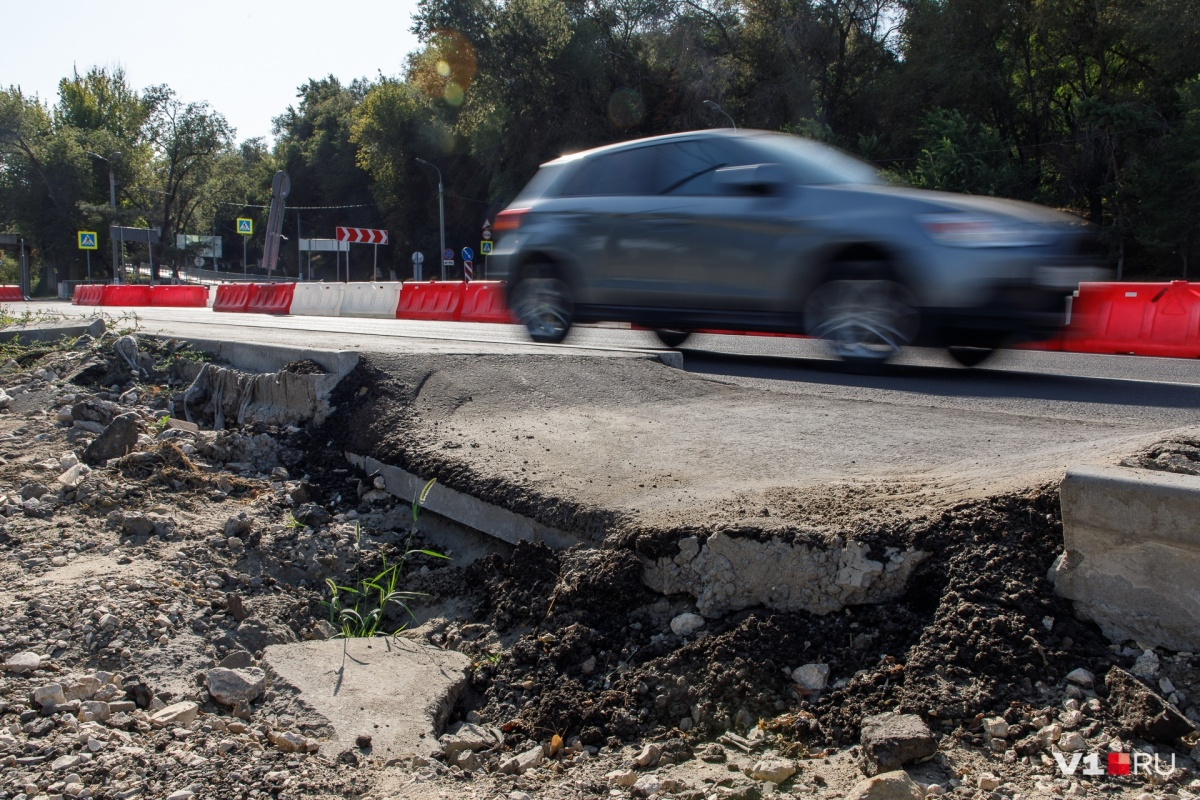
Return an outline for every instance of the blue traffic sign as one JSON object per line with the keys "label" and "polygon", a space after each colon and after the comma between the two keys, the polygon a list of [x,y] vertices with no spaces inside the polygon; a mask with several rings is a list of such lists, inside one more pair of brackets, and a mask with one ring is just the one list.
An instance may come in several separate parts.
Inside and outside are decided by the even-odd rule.
{"label": "blue traffic sign", "polygon": [[78,249],[93,250],[98,249],[97,238],[96,232],[90,231],[77,231],[78,241]]}
{"label": "blue traffic sign", "polygon": [[464,247],[461,252],[462,257],[464,261],[474,261],[474,253],[472,249],[468,247]]}
{"label": "blue traffic sign", "polygon": [[452,249],[446,248],[443,254],[443,259],[451,262],[454,258],[454,253]]}

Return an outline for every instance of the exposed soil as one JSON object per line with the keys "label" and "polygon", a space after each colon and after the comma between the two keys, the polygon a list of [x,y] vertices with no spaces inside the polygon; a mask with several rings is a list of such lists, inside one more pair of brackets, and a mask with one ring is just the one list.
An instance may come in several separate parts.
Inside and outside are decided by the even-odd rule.
{"label": "exposed soil", "polygon": [[[822,616],[747,608],[679,634],[672,623],[696,609],[690,596],[657,596],[641,584],[642,559],[671,555],[683,532],[702,535],[718,528],[699,520],[687,530],[637,526],[514,478],[483,482],[455,452],[404,431],[407,415],[424,414],[420,379],[365,364],[343,381],[332,400],[342,413],[378,423],[348,426],[335,415],[321,428],[254,426],[214,432],[201,397],[189,406],[201,430],[173,422],[204,355],[144,338],[133,362],[116,354],[113,334],[56,348],[13,349],[0,377],[10,398],[0,417],[0,663],[22,652],[41,656],[33,672],[6,671],[0,678],[0,799],[65,796],[126,797],[582,798],[632,795],[687,798],[844,797],[860,779],[860,729],[866,716],[893,710],[921,716],[938,739],[937,755],[907,768],[916,782],[965,797],[1196,797],[1195,735],[1148,743],[1109,700],[1102,678],[1114,665],[1133,670],[1194,720],[1200,715],[1200,657],[1159,651],[1151,659],[1131,643],[1111,646],[1091,624],[1078,622],[1046,579],[1062,539],[1055,486],[1044,486],[931,511],[925,501],[896,513],[897,498],[885,485],[851,486],[823,496],[780,496],[774,508],[795,504],[786,522],[750,507],[726,533],[757,540],[833,531],[869,543],[874,551],[911,546],[930,553],[897,600]],[[449,721],[497,728],[501,741],[473,753],[384,764],[365,747],[338,753],[310,752],[328,733],[326,722],[268,673],[263,694],[239,708],[213,699],[205,675],[219,663],[255,664],[263,646],[337,634],[326,578],[350,586],[398,562],[403,588],[425,594],[411,603],[414,618],[393,605],[380,627],[471,656],[469,687]],[[425,474],[594,541],[563,552],[527,542],[510,549],[428,517],[414,521],[407,498],[393,498],[341,458],[346,448]],[[1089,753],[1150,747],[1180,767],[1169,783],[1153,785],[1132,777],[1062,777],[1049,739],[1079,732]],[[137,415],[140,435],[127,455],[77,470],[88,443],[124,412]],[[97,676],[92,698],[46,707],[30,698],[34,688]],[[196,722],[158,725],[153,710],[182,701],[197,704]],[[828,687],[813,691],[798,683],[793,671],[809,663],[828,666]],[[757,761],[780,758],[797,771],[778,784],[754,773]],[[541,746],[546,758],[532,767],[505,764]],[[999,717],[1010,727],[1002,738],[985,732],[985,721]],[[1094,686],[1066,679],[1081,667],[1096,676]],[[106,719],[89,718],[95,697],[110,705]],[[421,548],[450,554],[449,560],[414,554]],[[554,405],[539,389],[530,401]]]}

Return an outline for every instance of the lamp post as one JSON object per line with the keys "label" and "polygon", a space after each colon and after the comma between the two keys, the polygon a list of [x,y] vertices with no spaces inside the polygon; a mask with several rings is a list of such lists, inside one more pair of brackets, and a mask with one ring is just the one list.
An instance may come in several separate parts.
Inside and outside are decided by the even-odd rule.
{"label": "lamp post", "polygon": [[725,116],[729,121],[733,129],[737,131],[737,125],[733,118],[717,103],[711,100],[704,100],[703,103],[706,107],[717,111]]}
{"label": "lamp post", "polygon": [[440,241],[439,259],[441,262],[441,277],[442,281],[446,281],[445,249],[444,203],[443,198],[443,186],[442,175],[439,168],[431,163],[421,158],[414,158],[417,162],[435,169],[438,175],[438,193],[439,207]]}
{"label": "lamp post", "polygon": [[[113,220],[110,226],[110,239],[112,246],[112,268],[114,283],[120,284],[120,277],[117,264],[118,260],[117,241],[112,235],[112,226],[116,225],[117,219],[117,209],[114,168],[110,159],[91,151],[85,151],[91,156],[107,163],[109,168],[110,196],[110,202],[113,215]],[[120,155],[118,152],[112,155]]]}

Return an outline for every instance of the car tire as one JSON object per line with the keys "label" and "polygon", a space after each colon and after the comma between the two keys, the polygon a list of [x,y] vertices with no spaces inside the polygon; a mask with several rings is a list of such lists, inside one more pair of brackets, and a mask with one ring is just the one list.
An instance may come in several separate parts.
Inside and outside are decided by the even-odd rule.
{"label": "car tire", "polygon": [[920,313],[911,291],[888,271],[885,265],[875,262],[855,262],[839,265],[828,278],[814,289],[805,303],[805,328],[809,335],[827,341],[842,361],[862,365],[882,364],[914,340],[920,327]]}
{"label": "car tire", "polygon": [[570,331],[573,319],[573,303],[569,288],[550,264],[538,264],[526,271],[511,291],[511,307],[515,316],[525,327],[531,339],[536,342],[555,344],[562,342]]}
{"label": "car tire", "polygon": [[963,346],[951,346],[947,349],[950,356],[961,365],[965,367],[973,367],[977,366],[985,361],[995,353],[995,348],[989,347]]}
{"label": "car tire", "polygon": [[691,331],[679,329],[655,328],[654,334],[664,346],[671,348],[676,348],[682,345],[691,335]]}

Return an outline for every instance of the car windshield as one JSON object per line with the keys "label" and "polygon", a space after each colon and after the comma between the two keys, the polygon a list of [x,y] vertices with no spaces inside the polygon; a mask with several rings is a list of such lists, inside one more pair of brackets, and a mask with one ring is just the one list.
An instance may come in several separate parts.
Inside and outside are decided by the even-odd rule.
{"label": "car windshield", "polygon": [[794,136],[777,134],[764,134],[753,139],[754,144],[769,153],[772,159],[776,160],[793,170],[802,184],[884,184],[875,167],[824,144]]}

